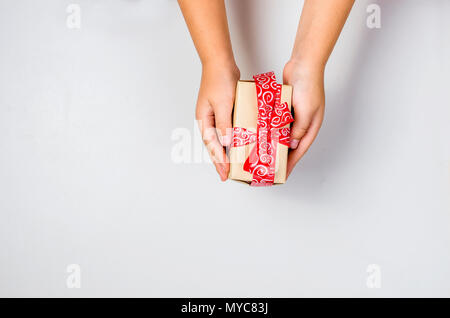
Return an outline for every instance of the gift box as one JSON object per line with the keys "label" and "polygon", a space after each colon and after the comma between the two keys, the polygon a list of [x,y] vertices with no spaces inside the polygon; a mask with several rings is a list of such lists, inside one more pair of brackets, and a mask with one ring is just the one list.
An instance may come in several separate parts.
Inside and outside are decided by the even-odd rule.
{"label": "gift box", "polygon": [[288,85],[281,85],[277,83],[273,72],[253,76],[255,81],[239,81],[237,85],[233,115],[233,128],[232,143],[229,151],[230,167],[229,178],[235,180],[246,182],[254,186],[266,186],[285,183],[290,131],[290,124],[293,120],[291,112],[292,87]]}

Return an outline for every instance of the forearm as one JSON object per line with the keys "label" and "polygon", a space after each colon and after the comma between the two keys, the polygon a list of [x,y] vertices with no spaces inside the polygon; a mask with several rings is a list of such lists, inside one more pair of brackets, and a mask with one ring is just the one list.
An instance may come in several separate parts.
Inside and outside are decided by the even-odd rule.
{"label": "forearm", "polygon": [[229,66],[235,64],[229,33],[228,25],[224,0],[177,0],[181,9],[203,66],[211,64],[217,64]]}
{"label": "forearm", "polygon": [[320,69],[324,68],[343,27],[355,0],[305,0],[303,9],[297,32],[296,38],[292,54],[291,60],[312,67]]}

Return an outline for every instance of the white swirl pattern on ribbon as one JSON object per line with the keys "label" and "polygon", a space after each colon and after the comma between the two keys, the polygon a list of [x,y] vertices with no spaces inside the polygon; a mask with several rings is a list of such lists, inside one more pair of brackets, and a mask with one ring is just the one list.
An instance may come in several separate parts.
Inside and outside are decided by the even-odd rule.
{"label": "white swirl pattern on ribbon", "polygon": [[256,87],[258,111],[257,130],[256,134],[240,127],[233,127],[233,136],[232,147],[237,147],[256,142],[256,145],[251,152],[244,165],[243,169],[253,174],[252,186],[272,185],[274,181],[275,171],[276,152],[277,144],[280,143],[287,146],[289,144],[290,128],[281,128],[292,122],[293,118],[286,103],[281,104],[281,91],[282,85],[277,83],[274,72],[270,72],[254,76]]}

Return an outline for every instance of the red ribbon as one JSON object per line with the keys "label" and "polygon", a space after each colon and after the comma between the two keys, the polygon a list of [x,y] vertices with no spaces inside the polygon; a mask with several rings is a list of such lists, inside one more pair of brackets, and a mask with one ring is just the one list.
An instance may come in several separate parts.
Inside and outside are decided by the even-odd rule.
{"label": "red ribbon", "polygon": [[290,134],[290,128],[281,128],[294,121],[293,117],[290,111],[287,103],[281,104],[281,91],[282,85],[277,83],[274,72],[271,72],[253,76],[256,86],[258,106],[257,132],[255,133],[240,127],[234,127],[231,147],[238,147],[256,143],[249,155],[244,164],[243,169],[253,175],[252,186],[269,186],[273,184],[275,175],[276,152],[278,143],[289,146]]}

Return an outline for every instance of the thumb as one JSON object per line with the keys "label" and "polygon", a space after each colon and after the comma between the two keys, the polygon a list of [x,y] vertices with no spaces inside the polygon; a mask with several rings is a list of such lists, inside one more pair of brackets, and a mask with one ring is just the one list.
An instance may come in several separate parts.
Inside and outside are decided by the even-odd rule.
{"label": "thumb", "polygon": [[298,146],[302,137],[305,135],[309,128],[311,124],[313,113],[298,113],[297,111],[296,117],[292,125],[290,139],[290,148],[295,150]]}
{"label": "thumb", "polygon": [[225,106],[227,107],[216,107],[215,112],[215,123],[218,130],[219,139],[223,147],[229,146],[231,144],[232,134],[232,107]]}

